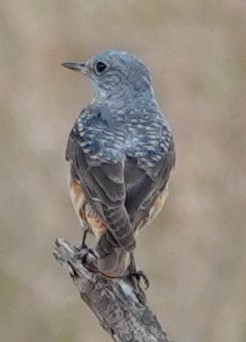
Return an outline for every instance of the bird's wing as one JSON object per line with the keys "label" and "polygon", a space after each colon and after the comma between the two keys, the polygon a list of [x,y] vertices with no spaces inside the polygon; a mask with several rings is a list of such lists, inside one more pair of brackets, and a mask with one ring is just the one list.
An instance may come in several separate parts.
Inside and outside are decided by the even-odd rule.
{"label": "bird's wing", "polygon": [[[93,147],[83,146],[83,137],[79,132],[78,125],[72,131],[69,138],[66,155],[66,159],[71,163],[73,172],[83,187],[88,201],[101,218],[107,227],[106,239],[115,247],[123,247],[126,249],[132,249],[134,245],[134,233],[126,210],[124,205],[126,194],[124,179],[124,158],[119,157],[112,159],[105,160],[103,155],[96,160],[92,152]],[[105,233],[103,238],[105,241]]]}
{"label": "bird's wing", "polygon": [[[125,169],[125,178],[127,193],[125,205],[127,211],[134,230],[135,230],[139,222],[147,218],[154,202],[165,188],[168,182],[171,171],[174,167],[175,163],[175,154],[173,138],[169,132],[169,138],[165,148],[162,152],[161,160],[156,163],[154,167],[150,167],[146,164],[142,164],[136,159],[132,158],[128,158]],[[162,138],[165,139],[165,133]]]}

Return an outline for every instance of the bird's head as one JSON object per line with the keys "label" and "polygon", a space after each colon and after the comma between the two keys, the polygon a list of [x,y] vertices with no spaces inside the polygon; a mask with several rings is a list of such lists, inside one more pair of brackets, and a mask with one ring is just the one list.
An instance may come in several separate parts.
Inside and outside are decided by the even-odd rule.
{"label": "bird's head", "polygon": [[143,62],[135,56],[123,51],[115,51],[111,50],[96,55],[86,62],[69,62],[61,64],[65,67],[79,72],[87,76],[91,79],[97,100],[111,99],[112,100],[124,97],[129,98],[129,96],[137,97],[147,93],[151,94],[153,93],[150,74],[147,68]]}

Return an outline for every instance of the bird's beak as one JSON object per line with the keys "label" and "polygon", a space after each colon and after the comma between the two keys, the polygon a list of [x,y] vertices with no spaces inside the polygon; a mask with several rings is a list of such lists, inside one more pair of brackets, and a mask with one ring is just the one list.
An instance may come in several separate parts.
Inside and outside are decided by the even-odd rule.
{"label": "bird's beak", "polygon": [[88,71],[88,70],[85,63],[77,62],[66,62],[61,64],[62,66],[72,70],[75,71],[82,73],[83,75],[87,75]]}

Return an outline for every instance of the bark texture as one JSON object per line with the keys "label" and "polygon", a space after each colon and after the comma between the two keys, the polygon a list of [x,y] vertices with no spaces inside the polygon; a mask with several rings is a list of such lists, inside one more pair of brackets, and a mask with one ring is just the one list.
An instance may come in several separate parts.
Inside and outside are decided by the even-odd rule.
{"label": "bark texture", "polygon": [[81,258],[83,258],[83,253],[78,253],[78,249],[72,246],[63,239],[57,239],[54,254],[55,258],[64,266],[68,269],[73,281],[79,292],[82,299],[90,308],[96,316],[100,324],[110,335],[114,341],[129,342],[170,342],[166,334],[162,329],[156,317],[151,311],[146,304],[145,295],[137,282],[126,279],[109,279],[105,278],[95,271],[91,271],[93,267],[87,267],[95,263],[95,256],[87,251],[83,251],[86,255],[86,264],[81,262]]}

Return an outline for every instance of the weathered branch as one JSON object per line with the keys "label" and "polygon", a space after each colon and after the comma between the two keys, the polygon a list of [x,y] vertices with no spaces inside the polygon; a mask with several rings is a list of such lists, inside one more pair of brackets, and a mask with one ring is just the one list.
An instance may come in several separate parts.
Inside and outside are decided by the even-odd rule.
{"label": "weathered branch", "polygon": [[[162,329],[155,316],[145,304],[145,296],[139,285],[131,282],[125,279],[106,279],[99,274],[91,271],[81,262],[81,257],[78,257],[77,248],[71,246],[63,239],[57,239],[54,255],[61,264],[68,268],[70,274],[78,290],[83,301],[87,304],[97,317],[101,326],[111,335],[114,341],[129,342],[170,342],[167,338],[166,334]],[[93,254],[89,254],[89,262],[93,262],[94,257]]]}

